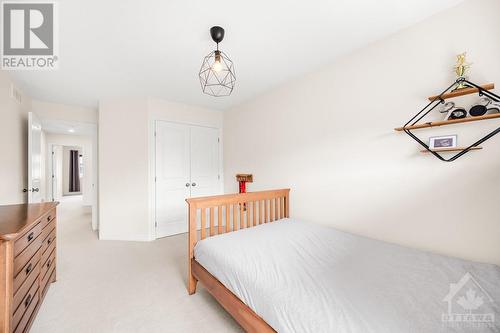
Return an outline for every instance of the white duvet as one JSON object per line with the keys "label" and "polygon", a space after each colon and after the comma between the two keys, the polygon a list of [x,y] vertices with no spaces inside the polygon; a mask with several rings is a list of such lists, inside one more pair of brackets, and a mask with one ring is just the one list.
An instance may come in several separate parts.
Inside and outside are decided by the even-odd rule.
{"label": "white duvet", "polygon": [[[476,263],[419,251],[338,231],[332,228],[287,219],[213,237],[198,242],[194,250],[195,259],[278,332],[398,332],[500,332],[500,266]],[[451,298],[451,314],[467,312],[459,302],[468,306],[471,313],[494,314],[494,323],[473,324],[469,322],[443,322],[442,316],[448,314],[448,303],[443,301],[450,291],[450,284],[459,282],[468,271],[474,279],[465,278],[468,282]],[[466,296],[469,290],[475,291],[474,295]],[[471,309],[479,304],[480,296],[483,303],[475,309]],[[461,296],[466,297],[467,304],[460,300]]]}

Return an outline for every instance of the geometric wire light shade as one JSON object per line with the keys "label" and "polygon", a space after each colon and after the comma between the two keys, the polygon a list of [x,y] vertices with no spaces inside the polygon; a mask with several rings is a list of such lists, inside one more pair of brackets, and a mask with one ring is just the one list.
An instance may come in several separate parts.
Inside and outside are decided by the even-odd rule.
{"label": "geometric wire light shade", "polygon": [[215,97],[228,96],[232,93],[236,80],[234,66],[230,58],[223,52],[218,50],[218,45],[224,36],[224,29],[216,26],[210,30],[213,39],[217,44],[217,49],[208,54],[204,59],[199,74],[200,84],[204,93]]}

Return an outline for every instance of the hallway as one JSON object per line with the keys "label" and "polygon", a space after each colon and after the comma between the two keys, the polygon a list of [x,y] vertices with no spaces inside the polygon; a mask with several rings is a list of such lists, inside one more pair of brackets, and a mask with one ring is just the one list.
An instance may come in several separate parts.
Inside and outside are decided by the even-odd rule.
{"label": "hallway", "polygon": [[57,240],[57,280],[50,288],[33,325],[31,332],[61,333],[94,332],[227,332],[241,332],[240,328],[233,320],[202,287],[195,296],[188,296],[185,285],[186,271],[186,234],[148,242],[99,241],[96,233],[91,231],[90,223],[91,219],[90,210],[82,206],[81,196],[64,198],[58,207]]}

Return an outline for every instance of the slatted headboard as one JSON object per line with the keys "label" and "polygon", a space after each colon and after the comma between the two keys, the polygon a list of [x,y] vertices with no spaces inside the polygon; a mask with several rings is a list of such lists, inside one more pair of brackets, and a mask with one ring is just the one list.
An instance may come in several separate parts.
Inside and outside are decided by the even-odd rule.
{"label": "slatted headboard", "polygon": [[267,223],[289,217],[289,195],[290,189],[274,190],[204,197],[186,199],[189,207],[189,232],[188,249],[189,257],[188,268],[189,266],[188,278],[189,290],[190,294],[195,292],[196,281],[191,272],[191,260],[194,259],[194,248],[199,239],[255,226],[263,223]]}

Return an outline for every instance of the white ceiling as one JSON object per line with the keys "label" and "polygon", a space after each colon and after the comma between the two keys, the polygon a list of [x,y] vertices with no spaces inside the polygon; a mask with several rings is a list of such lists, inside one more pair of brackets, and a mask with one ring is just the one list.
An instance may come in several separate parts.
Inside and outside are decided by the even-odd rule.
{"label": "white ceiling", "polygon": [[[316,69],[338,57],[459,3],[461,0],[288,0],[214,0],[155,0],[66,0],[59,1],[60,61],[58,71],[20,71],[12,74],[22,89],[36,99],[85,106],[97,106],[98,99],[125,96],[147,96],[223,110],[250,99],[285,81]],[[226,31],[226,36],[220,47],[234,60],[237,80],[232,96],[216,98],[202,94],[197,76],[203,57],[215,47],[209,35],[209,27],[220,24]]]}

